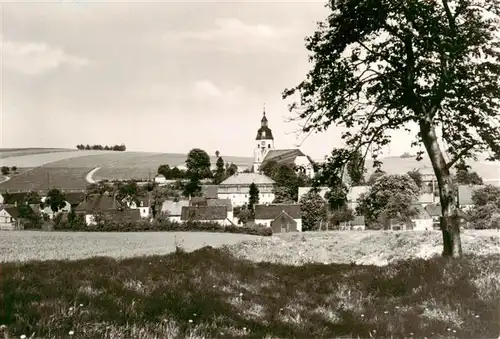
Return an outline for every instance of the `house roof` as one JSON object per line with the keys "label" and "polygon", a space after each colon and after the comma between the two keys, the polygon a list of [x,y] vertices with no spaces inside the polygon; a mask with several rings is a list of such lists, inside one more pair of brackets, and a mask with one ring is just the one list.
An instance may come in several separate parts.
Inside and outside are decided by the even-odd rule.
{"label": "house roof", "polygon": [[474,191],[481,188],[486,187],[483,185],[459,185],[458,188],[458,200],[460,205],[469,205],[473,204],[472,196]]}
{"label": "house roof", "polygon": [[12,206],[10,207],[4,207],[3,209],[8,213],[9,213],[12,218],[18,218],[19,216],[19,212],[17,207],[12,207]]}
{"label": "house roof", "polygon": [[100,212],[115,210],[122,205],[111,196],[107,195],[102,195],[94,194],[96,195],[91,195],[86,198],[86,200],[79,204],[75,209],[75,211],[84,212],[95,212],[99,211]]}
{"label": "house roof", "polygon": [[29,192],[22,192],[10,193],[6,192],[8,193],[2,193],[2,195],[4,198],[4,204],[9,204],[22,203],[25,199]]}
{"label": "house roof", "polygon": [[72,205],[76,205],[84,201],[85,199],[85,193],[83,192],[69,192],[64,194],[65,200],[71,204]]}
{"label": "house roof", "polygon": [[287,214],[294,219],[301,219],[301,204],[270,204],[268,205],[264,204],[254,205],[255,211],[255,219],[272,220],[276,219],[284,210]]}
{"label": "house roof", "polygon": [[425,208],[429,215],[433,217],[441,216],[442,215],[441,206],[436,204],[430,204],[426,206],[425,207]]}
{"label": "house roof", "polygon": [[414,207],[415,207],[417,211],[417,216],[416,214],[415,219],[428,219],[432,218],[432,217],[423,206],[424,205],[419,204],[415,204]]}
{"label": "house roof", "polygon": [[190,202],[188,200],[184,200],[178,201],[177,202],[170,200],[168,200],[163,202],[161,211],[167,213],[171,216],[181,216],[181,212],[183,207],[188,207]]}
{"label": "house roof", "polygon": [[132,221],[137,221],[141,220],[141,215],[139,210],[137,209],[130,209],[125,212],[129,217],[130,217]]}
{"label": "house roof", "polygon": [[190,200],[190,206],[207,206],[207,199],[203,197],[192,197]]}
{"label": "house roof", "polygon": [[[257,133],[256,140],[274,140],[271,129],[267,126],[262,126],[258,129]],[[267,122],[267,119],[266,120]]]}
{"label": "house roof", "polygon": [[207,206],[226,206],[228,209],[228,211],[231,211],[233,207],[230,199],[207,199]]}
{"label": "house roof", "polygon": [[255,173],[236,173],[221,183],[220,186],[229,185],[235,185],[248,186],[254,183],[258,185],[274,184],[276,182],[269,177],[263,174]]}
{"label": "house roof", "polygon": [[186,207],[182,207],[181,216],[181,220],[185,221],[188,220],[225,220],[227,217],[227,206],[201,206],[199,207],[189,206]]}
{"label": "house roof", "polygon": [[263,161],[263,163],[271,161],[274,161],[280,164],[294,164],[295,160],[298,156],[305,156],[305,154],[299,149],[282,149],[278,150],[270,150],[267,154]]}
{"label": "house roof", "polygon": [[202,185],[202,196],[206,198],[217,198],[217,195],[218,185]]}

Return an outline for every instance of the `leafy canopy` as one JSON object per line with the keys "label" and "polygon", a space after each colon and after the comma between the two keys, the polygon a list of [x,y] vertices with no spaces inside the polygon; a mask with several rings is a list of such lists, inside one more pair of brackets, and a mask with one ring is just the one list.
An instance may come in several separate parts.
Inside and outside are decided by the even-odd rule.
{"label": "leafy canopy", "polygon": [[[284,98],[300,93],[300,99],[289,107],[298,113],[297,119],[305,121],[303,132],[324,131],[332,124],[348,128],[341,136],[350,150],[364,149],[364,157],[371,148],[374,158],[390,140],[389,131],[400,129],[410,130],[411,124],[420,127],[412,145],[424,142],[427,152],[439,153],[439,163],[447,170],[460,158],[473,157],[480,151],[491,151],[490,156],[500,159],[499,101],[500,95],[500,59],[498,38],[499,28],[498,18],[490,13],[499,13],[499,1],[487,0],[426,1],[420,0],[331,0],[328,5],[332,12],[325,21],[318,24],[318,30],[306,40],[306,47],[310,54],[309,60],[314,65],[305,80],[295,87],[284,91]],[[444,150],[450,157],[446,162],[441,151],[430,145],[440,136],[444,142]],[[359,133],[352,133],[351,127],[357,129]],[[349,152],[348,159],[355,153]]]}

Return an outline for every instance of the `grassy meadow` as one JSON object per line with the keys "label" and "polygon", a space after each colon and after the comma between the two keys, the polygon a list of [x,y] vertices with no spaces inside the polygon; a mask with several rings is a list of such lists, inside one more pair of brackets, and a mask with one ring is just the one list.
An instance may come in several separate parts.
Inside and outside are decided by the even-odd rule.
{"label": "grassy meadow", "polygon": [[119,260],[101,257],[77,261],[51,261],[2,264],[2,293],[0,297],[0,323],[5,334],[17,339],[22,335],[30,338],[265,338],[496,338],[500,332],[500,271],[498,266],[499,254],[482,257],[468,255],[461,260],[451,261],[440,258],[408,260],[383,267],[342,264],[307,264],[299,267],[277,264],[253,262],[234,258],[228,251],[206,247],[190,253],[180,250],[167,256],[156,256]]}
{"label": "grassy meadow", "polygon": [[[231,239],[222,239],[226,234],[150,234],[88,233],[30,232],[5,232],[6,238],[0,240],[0,253],[15,252],[1,264],[0,337],[19,338],[23,335],[29,338],[341,338],[497,338],[500,333],[500,297],[499,236],[497,231],[466,231],[463,236],[465,256],[458,260],[448,260],[411,248],[432,245],[439,232],[380,232],[378,237],[372,232],[325,232],[281,235],[265,238],[237,235]],[[395,257],[390,261],[361,265],[369,251],[375,259],[382,252],[391,252]],[[81,260],[52,260],[69,258]],[[88,253],[78,256],[86,248]]]}
{"label": "grassy meadow", "polygon": [[31,155],[38,154],[65,152],[70,151],[69,149],[59,148],[0,148],[0,159],[2,159],[12,157]]}

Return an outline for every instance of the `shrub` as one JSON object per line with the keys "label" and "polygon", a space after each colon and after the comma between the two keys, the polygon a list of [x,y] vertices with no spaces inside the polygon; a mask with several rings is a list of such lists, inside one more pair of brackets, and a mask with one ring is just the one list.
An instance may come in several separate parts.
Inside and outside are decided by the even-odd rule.
{"label": "shrub", "polygon": [[61,222],[57,224],[57,230],[74,231],[101,232],[146,232],[150,231],[155,232],[161,231],[172,232],[211,232],[230,233],[245,234],[263,236],[271,236],[272,232],[271,228],[260,225],[248,226],[224,226],[214,222],[190,222],[184,223],[172,222],[167,219],[159,221],[150,222],[146,220],[135,221],[127,220],[121,220],[106,218],[101,218],[96,225],[87,225],[83,222],[73,223]]}

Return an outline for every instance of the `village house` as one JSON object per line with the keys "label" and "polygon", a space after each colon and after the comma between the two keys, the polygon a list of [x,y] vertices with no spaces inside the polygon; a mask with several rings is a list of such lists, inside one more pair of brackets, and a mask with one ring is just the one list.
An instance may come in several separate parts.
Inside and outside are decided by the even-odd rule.
{"label": "village house", "polygon": [[95,195],[90,195],[81,203],[75,208],[75,212],[78,214],[84,215],[85,221],[87,225],[95,225],[95,214],[100,213],[109,215],[123,210],[123,206],[117,201],[114,196],[103,194],[104,195],[94,194]]}
{"label": "village house", "polygon": [[181,222],[198,222],[209,223],[207,222],[217,223],[223,226],[235,225],[228,217],[227,206],[188,206],[182,207],[181,216]]}
{"label": "village house", "polygon": [[161,186],[166,184],[167,182],[167,180],[163,174],[157,174],[154,178],[154,182],[160,185]]}
{"label": "village house", "polygon": [[20,216],[17,207],[5,207],[0,209],[0,230],[18,230],[23,228]]}
{"label": "village house", "polygon": [[416,208],[417,212],[416,216],[412,219],[412,229],[416,231],[434,230],[433,229],[434,220],[433,218],[428,212],[423,205],[419,204],[417,204],[413,206]]}
{"label": "village house", "polygon": [[301,204],[259,204],[254,206],[255,218],[254,223],[272,228],[273,233],[296,232],[302,232]]}
{"label": "village house", "polygon": [[259,190],[259,201],[262,203],[272,203],[275,198],[275,195],[273,189],[275,183],[274,180],[263,174],[255,173],[236,173],[221,183],[218,188],[218,193],[217,195],[219,199],[229,199],[231,202],[233,207],[242,206],[248,203],[250,185],[254,182]]}
{"label": "village house", "polygon": [[283,164],[290,165],[298,171],[302,171],[303,173],[311,178],[314,177],[314,171],[312,159],[304,154],[300,149],[274,149],[274,138],[271,130],[268,125],[268,120],[266,116],[265,109],[261,121],[261,127],[259,128],[255,139],[256,145],[254,152],[253,172],[259,172],[264,164],[271,161],[274,161],[279,164]]}
{"label": "village house", "polygon": [[176,222],[180,223],[181,221],[182,208],[190,206],[190,201],[188,200],[172,201],[174,200],[165,200],[162,205],[161,211],[160,213],[164,215],[172,222]]}
{"label": "village house", "polygon": [[139,210],[140,216],[141,218],[146,219],[151,218],[152,214],[151,200],[151,196],[148,194],[147,196],[143,197],[139,197],[137,202],[132,199],[124,199],[123,203],[127,205],[127,207],[133,210]]}

